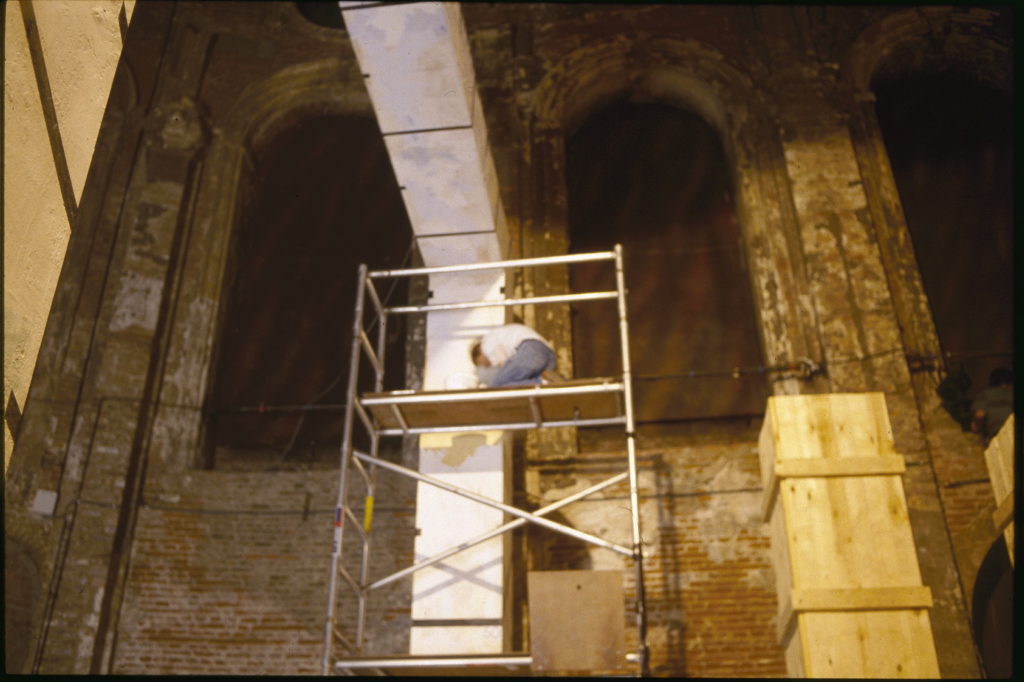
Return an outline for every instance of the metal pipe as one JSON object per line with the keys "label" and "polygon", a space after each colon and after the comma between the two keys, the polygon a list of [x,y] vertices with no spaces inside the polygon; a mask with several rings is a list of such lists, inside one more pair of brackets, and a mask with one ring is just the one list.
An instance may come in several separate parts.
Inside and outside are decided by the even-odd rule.
{"label": "metal pipe", "polygon": [[510,388],[441,392],[426,394],[411,392],[395,392],[385,395],[361,398],[359,402],[364,406],[377,405],[452,402],[485,400],[548,395],[566,395],[623,391],[625,384],[621,382],[608,382],[578,386],[540,385],[523,388]]}
{"label": "metal pipe", "polygon": [[369,475],[362,463],[358,459],[354,459],[352,463],[356,468],[359,472],[363,479],[368,486],[370,482]]}
{"label": "metal pipe", "polygon": [[368,273],[370,278],[413,276],[417,275],[474,271],[515,267],[530,267],[554,264],[573,263],[603,260],[612,260],[616,257],[613,251],[578,254],[568,254],[561,256],[538,257],[469,264],[413,268],[398,270],[375,270]]}
{"label": "metal pipe", "polygon": [[354,402],[356,411],[368,433],[374,433],[375,431],[371,419],[359,401],[355,400]]}
{"label": "metal pipe", "polygon": [[[631,550],[589,534],[543,518],[509,505],[504,504],[439,479],[428,476],[385,460],[380,459],[375,463],[379,466],[415,479],[499,510],[572,537],[616,552],[628,556],[632,554]],[[354,450],[353,457],[366,460],[370,459],[369,455]]]}
{"label": "metal pipe", "polygon": [[622,249],[621,243],[614,246],[615,260],[615,270],[618,298],[619,323],[623,373],[624,397],[626,416],[626,430],[633,546],[632,555],[636,572],[636,614],[639,650],[639,671],[642,676],[647,674],[646,613],[645,592],[643,576],[643,558],[639,511],[638,483],[635,441],[635,423],[633,409],[631,368],[625,282]]}
{"label": "metal pipe", "polygon": [[362,591],[361,587],[354,578],[350,575],[346,569],[342,566],[340,567],[338,572],[349,584],[357,594]]}
{"label": "metal pipe", "polygon": [[[407,432],[396,428],[378,430],[380,436],[420,435],[430,433],[450,433],[474,431],[503,430],[521,430],[537,428],[537,424],[532,422],[506,423],[458,426],[430,427],[410,427]],[[557,427],[567,427],[604,426],[625,424],[625,417],[620,417],[573,420],[561,420],[544,422],[544,427],[552,428]]]}
{"label": "metal pipe", "polygon": [[365,539],[366,534],[365,533],[354,513],[351,507],[346,507],[344,511],[345,516],[351,521],[357,533],[361,538]]}
{"label": "metal pipe", "polygon": [[531,412],[537,427],[540,428],[542,425],[542,418],[540,410],[535,396],[530,396],[528,399]]}
{"label": "metal pipe", "polygon": [[400,410],[397,404],[392,403],[390,406],[392,411],[393,415],[398,422],[402,430],[403,435],[409,433],[409,427]]}
{"label": "metal pipe", "polygon": [[383,366],[381,361],[378,357],[364,331],[360,329],[359,334],[359,338],[364,349],[375,370],[379,374],[383,375]]}
{"label": "metal pipe", "polygon": [[366,280],[366,290],[370,297],[371,301],[376,309],[379,318],[383,318],[384,314],[384,306],[376,291],[374,284],[368,277]]}
{"label": "metal pipe", "polygon": [[339,486],[336,505],[338,517],[334,530],[327,599],[327,612],[325,618],[325,630],[321,664],[321,674],[328,675],[331,644],[331,631],[334,626],[335,612],[335,603],[337,595],[337,577],[339,570],[344,571],[339,562],[344,536],[344,520],[340,512],[346,505],[348,463],[351,457],[353,417],[359,365],[359,337],[362,331],[363,300],[367,269],[366,264],[360,264],[358,270],[352,331],[352,342],[350,352],[350,366],[347,386],[340,469],[339,474]]}
{"label": "metal pipe", "polygon": [[603,300],[614,299],[617,293],[613,291],[596,292],[571,294],[565,294],[486,301],[478,301],[420,305],[421,306],[403,306],[386,308],[387,313],[416,313],[446,310],[455,310],[494,307],[506,307],[525,304],[535,304],[574,301]]}
{"label": "metal pipe", "polygon": [[[487,540],[524,525],[526,521],[520,518],[506,523],[492,530],[459,544],[374,582],[366,587],[367,591],[382,587],[419,570],[444,560],[453,555]],[[628,478],[628,472],[623,472],[591,487],[568,496],[533,512],[534,515],[543,516],[593,493],[616,484]]]}
{"label": "metal pipe", "polygon": [[428,657],[420,658],[407,657],[397,658],[381,658],[337,661],[334,669],[339,672],[346,669],[385,668],[440,667],[509,666],[507,667],[528,666],[532,665],[532,657],[528,655],[484,656],[473,656]]}

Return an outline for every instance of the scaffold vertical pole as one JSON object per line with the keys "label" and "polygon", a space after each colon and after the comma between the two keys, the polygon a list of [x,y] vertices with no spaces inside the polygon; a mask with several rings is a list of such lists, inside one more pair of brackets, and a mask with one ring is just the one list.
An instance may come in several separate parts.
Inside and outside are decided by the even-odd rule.
{"label": "scaffold vertical pole", "polygon": [[639,674],[645,677],[648,673],[648,653],[646,641],[646,613],[642,542],[641,536],[635,437],[635,421],[633,405],[632,383],[624,269],[621,243],[614,246],[619,319],[620,341],[622,359],[628,464],[632,528],[633,558],[636,576],[636,589],[635,604],[639,654]]}
{"label": "scaffold vertical pole", "polygon": [[[375,350],[378,362],[374,364],[375,375],[374,391],[379,392],[383,390],[386,361],[386,335],[387,315],[384,305],[371,280],[363,272],[365,291],[369,294],[376,309],[377,335]],[[359,581],[361,588],[367,585],[369,581],[370,556],[372,547],[371,530],[373,511],[376,500],[376,480],[377,466],[371,461],[366,481],[367,489],[364,504],[363,529],[363,549]],[[365,638],[365,625],[367,604],[365,596],[358,601],[356,645],[361,651]],[[380,435],[376,429],[370,429],[370,447],[371,455],[374,459],[379,455]]]}
{"label": "scaffold vertical pole", "polygon": [[337,582],[344,535],[345,511],[347,504],[347,478],[349,465],[352,455],[354,404],[358,383],[360,345],[361,341],[364,293],[367,271],[366,264],[360,264],[358,270],[352,331],[352,339],[346,397],[339,475],[339,483],[335,513],[332,550],[328,583],[328,598],[321,666],[322,675],[327,675],[330,668],[336,616]]}

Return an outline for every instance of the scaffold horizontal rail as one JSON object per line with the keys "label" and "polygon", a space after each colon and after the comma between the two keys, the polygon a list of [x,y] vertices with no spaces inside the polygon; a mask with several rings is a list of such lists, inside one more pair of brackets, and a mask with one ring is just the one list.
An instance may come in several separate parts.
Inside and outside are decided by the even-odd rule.
{"label": "scaffold horizontal rail", "polygon": [[429,274],[454,273],[521,267],[535,267],[539,266],[608,260],[613,260],[617,257],[614,251],[527,258],[456,265],[413,268],[397,270],[375,270],[368,273],[369,277],[376,278],[414,276]]}
{"label": "scaffold horizontal rail", "polygon": [[[506,430],[520,430],[537,429],[538,425],[534,421],[524,422],[481,423],[458,426],[447,425],[432,427],[388,428],[381,428],[376,432],[381,436],[420,435],[435,433],[453,433],[479,431]],[[624,416],[617,417],[594,419],[545,420],[540,428],[575,427],[606,426],[623,425],[626,420]]]}
{"label": "scaffold horizontal rail", "polygon": [[413,656],[415,655],[370,658],[351,658],[335,662],[335,670],[339,672],[345,670],[378,668],[383,669],[399,668],[478,667],[506,667],[510,668],[529,667],[533,658],[528,654],[462,654],[455,655]]}
{"label": "scaffold horizontal rail", "polygon": [[388,314],[400,314],[496,307],[506,307],[530,304],[538,304],[603,300],[611,300],[617,298],[617,291],[602,291],[572,294],[564,294],[506,299],[415,305],[389,307],[385,309]]}
{"label": "scaffold horizontal rail", "polygon": [[415,434],[445,431],[541,428],[559,426],[579,426],[620,424],[624,418],[622,382],[609,379],[573,380],[563,384],[442,391],[400,391],[366,394],[356,403],[372,412],[381,435]]}

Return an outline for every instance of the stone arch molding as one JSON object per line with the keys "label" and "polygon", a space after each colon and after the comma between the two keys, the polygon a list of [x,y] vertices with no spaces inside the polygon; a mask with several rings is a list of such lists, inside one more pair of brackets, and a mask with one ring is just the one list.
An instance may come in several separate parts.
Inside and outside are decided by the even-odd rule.
{"label": "stone arch molding", "polygon": [[[675,105],[699,115],[719,133],[732,172],[736,209],[744,244],[765,361],[773,363],[814,354],[814,335],[796,301],[776,293],[802,291],[802,262],[788,244],[796,241],[797,227],[784,171],[785,165],[779,133],[778,114],[767,92],[746,72],[714,48],[698,41],[636,35],[617,37],[575,50],[551,68],[539,82],[532,97],[530,115],[535,135],[533,145],[549,142],[557,166],[564,167],[564,141],[594,110],[622,95]],[[776,386],[776,391],[797,391],[794,380]],[[548,218],[549,222],[557,224],[563,220]]]}
{"label": "stone arch molding", "polygon": [[248,147],[260,147],[278,133],[306,118],[319,115],[344,114],[373,116],[373,111],[366,89],[352,81],[360,77],[357,68],[346,68],[340,59],[325,59],[286,67],[263,80],[248,86],[227,113],[220,128],[226,134]]}
{"label": "stone arch molding", "polygon": [[[197,414],[206,399],[216,356],[218,321],[222,311],[233,234],[239,221],[241,205],[249,191],[246,186],[252,166],[252,155],[283,131],[313,117],[327,115],[373,116],[372,106],[355,65],[335,58],[294,64],[248,86],[227,110],[211,114],[211,139],[205,155],[182,278],[183,285],[174,304],[177,310],[165,371],[163,402],[195,406]],[[203,419],[190,419],[181,438],[201,449]],[[195,466],[199,461],[184,461],[185,452],[170,452],[161,460],[174,470]],[[182,428],[168,424],[169,429]]]}
{"label": "stone arch molding", "polygon": [[851,45],[842,61],[841,76],[857,94],[870,94],[872,78],[903,51],[914,54],[918,65],[923,66],[929,58],[936,63],[947,62],[965,65],[974,71],[975,75],[1005,93],[1012,94],[1012,59],[1011,38],[1003,35],[997,24],[997,11],[975,7],[934,6],[914,8],[893,12],[865,29]]}
{"label": "stone arch molding", "polygon": [[750,78],[713,48],[696,41],[619,36],[613,39],[578,49],[552,68],[539,83],[533,99],[533,117],[538,128],[561,130],[570,135],[587,116],[606,103],[625,94],[636,98],[666,102],[694,112],[703,118],[718,131],[730,156],[740,130],[753,114],[751,104],[763,100]]}

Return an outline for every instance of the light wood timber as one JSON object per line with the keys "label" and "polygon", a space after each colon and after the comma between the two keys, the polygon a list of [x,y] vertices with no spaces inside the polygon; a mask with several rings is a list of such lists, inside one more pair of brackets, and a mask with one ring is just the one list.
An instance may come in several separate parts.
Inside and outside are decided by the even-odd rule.
{"label": "light wood timber", "polygon": [[759,442],[762,476],[766,486],[762,509],[772,537],[772,556],[781,603],[776,628],[786,652],[788,674],[795,677],[937,677],[939,673],[928,610],[932,606],[931,589],[922,585],[900,474],[906,470],[903,458],[895,452],[883,393],[782,396],[771,397]]}

